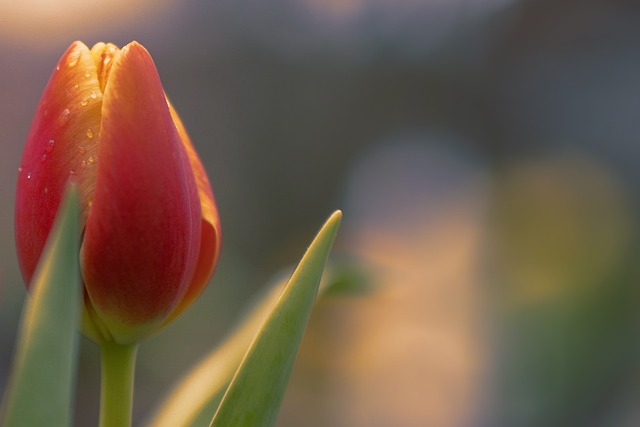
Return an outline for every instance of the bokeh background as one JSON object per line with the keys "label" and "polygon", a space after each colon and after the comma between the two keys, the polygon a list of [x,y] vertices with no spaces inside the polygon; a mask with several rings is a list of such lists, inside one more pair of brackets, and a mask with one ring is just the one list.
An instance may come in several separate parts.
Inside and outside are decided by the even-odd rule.
{"label": "bokeh background", "polygon": [[[368,278],[362,292],[326,297],[315,309],[279,419],[278,426],[414,427],[640,426],[640,244],[637,225],[640,184],[640,6],[632,0],[96,0],[0,0],[0,390],[6,383],[24,291],[13,245],[13,199],[22,146],[41,93],[59,56],[73,40],[144,43],[154,57],[166,90],[182,116],[211,177],[221,214],[225,240],[220,267],[209,289],[187,314],[140,348],[134,418],[140,423],[175,381],[221,339],[254,294],[282,267],[296,262],[327,214],[340,207],[346,215],[333,260],[347,260]],[[76,425],[97,425],[99,372],[96,345],[82,340]]]}

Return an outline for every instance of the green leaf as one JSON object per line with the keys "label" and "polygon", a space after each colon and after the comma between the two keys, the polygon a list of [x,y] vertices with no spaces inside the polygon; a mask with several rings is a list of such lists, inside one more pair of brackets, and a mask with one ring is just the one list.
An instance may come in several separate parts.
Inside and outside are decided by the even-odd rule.
{"label": "green leaf", "polygon": [[57,218],[31,284],[31,298],[27,300],[23,311],[14,362],[2,407],[0,424],[6,427],[19,426],[71,426],[71,420],[78,338],[77,327],[80,302],[78,204],[76,190],[71,186],[60,206]]}
{"label": "green leaf", "polygon": [[[171,427],[182,426],[197,427],[208,426],[215,411],[227,387],[260,327],[273,309],[288,282],[291,273],[286,275],[281,274],[274,280],[233,333],[227,339],[200,362],[175,388],[146,425],[156,427]],[[328,221],[315,239],[297,270],[316,268],[316,274],[320,277],[327,254],[339,225],[341,214],[336,212]],[[330,288],[329,284],[334,281],[333,274],[326,274],[321,290]],[[306,282],[312,290],[315,283]],[[298,287],[303,283],[298,280]],[[297,344],[293,350],[295,354]]]}
{"label": "green leaf", "polygon": [[315,298],[326,261],[341,220],[341,212],[337,211],[330,217],[314,240],[297,267],[266,321],[252,343],[225,394],[211,423],[211,427],[234,427],[271,426],[275,422],[302,336]]}
{"label": "green leaf", "polygon": [[278,298],[287,282],[286,278],[274,282],[260,298],[253,308],[229,336],[190,371],[171,392],[150,420],[143,425],[157,427],[175,427],[179,426],[202,427],[208,426],[223,395],[250,344]]}

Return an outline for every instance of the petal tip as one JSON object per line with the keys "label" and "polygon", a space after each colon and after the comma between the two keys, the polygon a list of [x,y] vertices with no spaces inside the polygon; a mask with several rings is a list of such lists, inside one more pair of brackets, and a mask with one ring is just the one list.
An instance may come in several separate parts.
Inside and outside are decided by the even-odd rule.
{"label": "petal tip", "polygon": [[79,40],[76,40],[70,44],[69,49],[70,50],[81,48],[88,48],[86,45],[86,44]]}
{"label": "petal tip", "polygon": [[130,42],[121,49],[122,52],[126,54],[141,55],[147,56],[150,58],[151,56],[147,49],[141,44],[135,40]]}

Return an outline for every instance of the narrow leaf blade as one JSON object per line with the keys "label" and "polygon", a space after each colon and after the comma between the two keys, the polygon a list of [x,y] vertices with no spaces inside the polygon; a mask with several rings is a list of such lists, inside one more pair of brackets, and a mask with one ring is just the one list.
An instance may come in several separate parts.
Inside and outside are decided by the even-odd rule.
{"label": "narrow leaf blade", "polygon": [[245,356],[225,394],[211,423],[211,427],[237,426],[242,427],[264,427],[274,425],[301,339],[307,323],[328,255],[341,221],[341,212],[337,211],[326,222],[308,249]]}
{"label": "narrow leaf blade", "polygon": [[78,249],[79,244],[78,203],[76,191],[72,186],[61,203],[56,221],[40,260],[31,287],[32,296],[26,301],[21,320],[17,346],[10,378],[0,413],[3,426],[67,426],[71,424],[71,420],[78,338],[77,327],[80,303],[80,287]]}
{"label": "narrow leaf blade", "polygon": [[186,375],[172,391],[145,425],[151,427],[205,427],[210,424],[211,418],[219,404],[222,397],[250,344],[286,285],[286,278],[276,282],[268,289],[229,337],[213,350]]}
{"label": "narrow leaf blade", "polygon": [[[235,329],[217,346],[200,361],[175,385],[167,396],[143,425],[150,427],[207,427],[246,351],[284,289],[293,269],[278,272],[261,293]],[[370,287],[368,278],[360,267],[354,262],[341,261],[328,263],[325,267],[317,298],[328,294],[349,295],[367,291]]]}

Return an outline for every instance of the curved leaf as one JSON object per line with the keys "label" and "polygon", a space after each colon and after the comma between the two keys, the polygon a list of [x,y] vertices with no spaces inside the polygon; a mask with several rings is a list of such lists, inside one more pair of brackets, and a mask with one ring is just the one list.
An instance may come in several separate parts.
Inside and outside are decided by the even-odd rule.
{"label": "curved leaf", "polygon": [[271,286],[243,321],[227,339],[200,362],[178,384],[146,425],[154,427],[180,427],[184,426],[197,427],[208,426],[225,390],[232,378],[253,338],[286,284],[286,280],[279,280]]}
{"label": "curved leaf", "polygon": [[[260,327],[274,307],[288,282],[289,275],[279,274],[242,322],[231,335],[196,366],[175,388],[146,425],[156,427],[200,427],[209,425],[224,393],[248,348]],[[311,256],[314,252],[316,258],[320,256],[318,250],[328,250],[339,225],[340,213],[335,213],[325,225],[314,241],[298,269],[302,269],[303,263],[308,268],[315,262],[316,273],[321,275],[324,259],[320,262],[311,260]],[[334,279],[334,274],[329,274],[328,280],[323,280],[320,291],[331,288],[334,281],[341,280],[343,275],[339,272]]]}
{"label": "curved leaf", "polygon": [[77,330],[80,302],[78,204],[76,190],[71,186],[61,204],[55,224],[37,268],[31,288],[32,296],[26,303],[22,316],[17,347],[8,387],[3,401],[1,425],[8,427],[15,426],[67,426],[71,424],[72,405],[76,367],[78,334]]}
{"label": "curved leaf", "polygon": [[235,426],[250,427],[262,427],[271,426],[275,422],[302,336],[305,329],[318,288],[325,264],[341,220],[341,212],[337,211],[331,216],[314,239],[246,354],[225,394],[211,423],[211,427]]}

